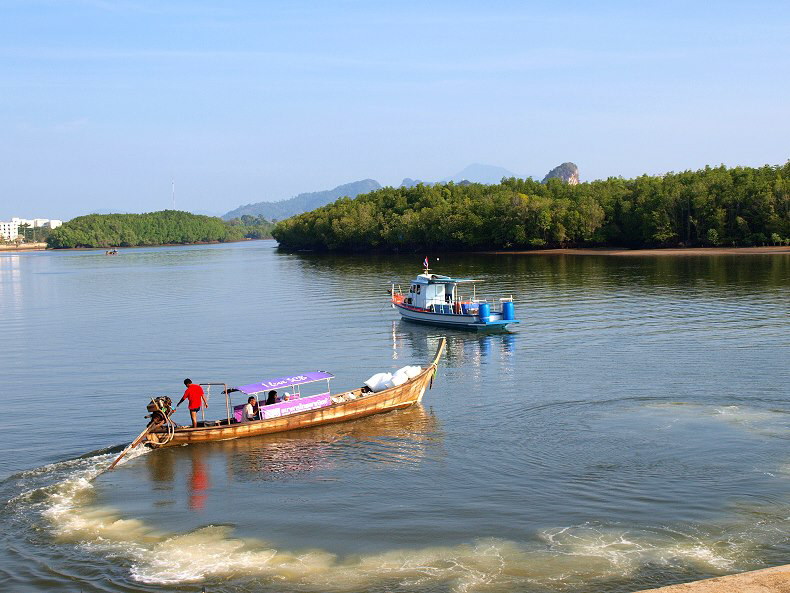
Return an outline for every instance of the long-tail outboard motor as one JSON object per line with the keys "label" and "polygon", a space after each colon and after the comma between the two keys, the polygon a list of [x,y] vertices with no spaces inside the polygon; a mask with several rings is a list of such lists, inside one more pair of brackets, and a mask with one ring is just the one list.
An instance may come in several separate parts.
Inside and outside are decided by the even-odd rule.
{"label": "long-tail outboard motor", "polygon": [[151,413],[144,417],[151,419],[151,424],[158,424],[166,421],[173,412],[172,403],[171,399],[167,396],[160,396],[152,398],[151,402],[147,405],[147,410]]}
{"label": "long-tail outboard motor", "polygon": [[126,454],[140,444],[150,432],[157,430],[164,423],[166,423],[166,433],[164,442],[169,442],[175,429],[175,425],[169,418],[173,411],[171,398],[165,396],[153,397],[147,406],[147,410],[151,413],[144,417],[151,419],[144,431],[128,446],[127,446],[108,468],[109,470],[113,469]]}

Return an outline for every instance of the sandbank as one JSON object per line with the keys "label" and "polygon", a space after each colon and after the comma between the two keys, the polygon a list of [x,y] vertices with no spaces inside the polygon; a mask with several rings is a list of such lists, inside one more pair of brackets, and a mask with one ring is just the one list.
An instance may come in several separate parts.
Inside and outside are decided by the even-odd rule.
{"label": "sandbank", "polygon": [[22,243],[18,245],[14,244],[6,244],[0,245],[0,252],[24,251],[39,250],[44,250],[48,247],[46,243]]}

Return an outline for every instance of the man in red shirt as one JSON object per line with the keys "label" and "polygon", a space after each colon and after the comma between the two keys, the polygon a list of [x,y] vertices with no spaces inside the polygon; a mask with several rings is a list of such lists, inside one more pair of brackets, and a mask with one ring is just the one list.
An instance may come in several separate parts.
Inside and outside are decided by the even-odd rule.
{"label": "man in red shirt", "polygon": [[201,404],[204,404],[206,409],[208,408],[208,404],[205,398],[203,389],[198,385],[192,383],[191,379],[186,378],[184,382],[186,389],[181,399],[178,403],[177,406],[187,399],[192,422],[192,427],[197,429],[197,413],[201,408]]}

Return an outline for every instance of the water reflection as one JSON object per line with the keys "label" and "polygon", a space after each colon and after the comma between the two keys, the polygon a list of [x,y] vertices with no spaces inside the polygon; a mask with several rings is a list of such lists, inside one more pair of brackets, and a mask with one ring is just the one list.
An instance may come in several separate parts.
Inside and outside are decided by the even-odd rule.
{"label": "water reflection", "polygon": [[516,351],[519,335],[513,332],[503,331],[492,333],[483,333],[449,329],[417,324],[402,320],[392,321],[391,332],[393,360],[414,358],[420,360],[429,360],[435,352],[442,338],[448,339],[443,364],[454,366],[479,365],[485,358],[493,356],[503,361],[506,365]]}
{"label": "water reflection", "polygon": [[145,465],[148,471],[149,479],[154,483],[161,486],[166,486],[172,484],[175,474],[175,457],[172,450],[167,449],[163,449],[147,456]]}
{"label": "water reflection", "polygon": [[227,455],[229,479],[243,481],[288,479],[295,475],[362,461],[384,464],[399,463],[417,464],[425,457],[428,445],[435,445],[442,440],[436,417],[419,404],[404,410],[391,412],[344,423],[325,425],[292,432],[274,434],[259,438],[241,439],[221,443],[223,452]]}
{"label": "water reflection", "polygon": [[207,492],[210,486],[209,474],[207,466],[203,458],[202,453],[198,450],[190,450],[191,469],[189,479],[189,506],[190,510],[204,510],[206,503],[208,494]]}
{"label": "water reflection", "polygon": [[154,451],[145,458],[151,481],[166,489],[175,481],[178,460],[187,457],[190,464],[188,480],[189,505],[192,510],[203,510],[211,484],[209,467],[218,472],[216,461],[223,465],[229,482],[271,481],[289,479],[302,474],[362,461],[378,464],[418,464],[432,449],[434,457],[444,455],[441,448],[442,436],[435,414],[418,404],[406,409],[377,415],[352,421],[257,437],[239,439]]}
{"label": "water reflection", "polygon": [[[438,262],[431,258],[435,272],[458,277],[475,277],[492,281],[497,290],[513,288],[540,288],[636,286],[698,287],[723,288],[730,290],[754,289],[755,283],[763,288],[785,288],[790,270],[790,254],[758,255],[687,256],[681,257],[651,256],[633,256],[577,255],[571,254],[535,254],[525,255],[454,253],[442,255]],[[279,257],[294,258],[308,272],[330,279],[334,277],[378,278],[382,286],[393,282],[408,283],[420,270],[420,255],[384,255],[320,254],[314,253],[286,254],[278,252]],[[528,297],[528,293],[515,294],[517,300]]]}
{"label": "water reflection", "polygon": [[22,306],[22,295],[21,272],[20,267],[21,259],[19,255],[13,255],[3,254],[0,258],[0,303],[3,307],[13,305],[17,308]]}

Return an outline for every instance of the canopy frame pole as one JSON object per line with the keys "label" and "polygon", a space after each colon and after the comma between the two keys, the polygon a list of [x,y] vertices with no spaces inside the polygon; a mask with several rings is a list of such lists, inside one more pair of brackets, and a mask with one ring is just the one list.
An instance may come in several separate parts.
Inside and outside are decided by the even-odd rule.
{"label": "canopy frame pole", "polygon": [[[230,395],[228,392],[228,388],[226,383],[216,382],[208,382],[204,383],[200,383],[200,386],[203,386],[207,387],[208,394],[207,399],[208,401],[208,396],[210,396],[210,392],[211,386],[222,386],[226,397],[226,408],[228,425],[232,424],[231,423],[230,402]],[[205,412],[203,415],[204,422],[205,420]]]}
{"label": "canopy frame pole", "polygon": [[223,386],[226,397],[226,408],[228,425],[232,424],[231,423],[231,417],[230,408],[231,410],[230,401],[230,393],[229,395],[227,384],[223,383]]}

